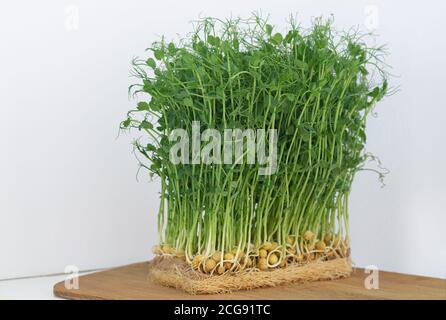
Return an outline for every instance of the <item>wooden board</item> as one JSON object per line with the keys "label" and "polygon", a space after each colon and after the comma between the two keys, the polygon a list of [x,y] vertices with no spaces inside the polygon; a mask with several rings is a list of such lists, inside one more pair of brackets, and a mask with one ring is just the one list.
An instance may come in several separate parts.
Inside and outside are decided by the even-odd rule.
{"label": "wooden board", "polygon": [[364,282],[367,276],[363,269],[355,269],[353,275],[349,278],[340,280],[317,282],[302,284],[293,284],[272,288],[265,288],[246,291],[238,291],[230,294],[208,295],[190,295],[174,288],[164,287],[154,283],[147,278],[148,262],[143,262],[79,277],[79,289],[66,289],[63,281],[58,283],[54,287],[54,296],[70,299],[130,299],[169,300],[182,299],[186,300],[193,299],[273,299],[441,299],[446,300],[446,280],[419,276],[407,275],[389,272],[379,272],[379,289],[365,289]]}

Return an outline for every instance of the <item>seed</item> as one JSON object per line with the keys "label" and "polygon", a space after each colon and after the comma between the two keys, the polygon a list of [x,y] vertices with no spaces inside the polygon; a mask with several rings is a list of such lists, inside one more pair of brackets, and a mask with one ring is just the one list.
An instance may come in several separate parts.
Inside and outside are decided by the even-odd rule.
{"label": "seed", "polygon": [[270,255],[268,259],[268,261],[270,265],[274,265],[278,262],[278,258],[276,254],[275,255],[274,253]]}
{"label": "seed", "polygon": [[280,267],[285,267],[287,262],[285,259],[283,259],[280,264]]}
{"label": "seed", "polygon": [[295,255],[296,253],[296,249],[292,248],[288,248],[287,251],[289,254]]}
{"label": "seed", "polygon": [[211,259],[207,259],[206,261],[205,268],[206,272],[210,272],[215,268],[216,264],[215,260]]}
{"label": "seed", "polygon": [[326,246],[325,244],[326,243],[322,241],[318,241],[315,246],[316,246],[316,249],[322,251],[324,251]]}
{"label": "seed", "polygon": [[314,235],[314,233],[308,230],[304,233],[304,239],[308,241],[311,241],[313,239]]}
{"label": "seed", "polygon": [[267,261],[266,258],[260,258],[258,262],[258,267],[260,270],[264,270],[268,269]]}
{"label": "seed", "polygon": [[171,248],[170,247],[169,245],[163,245],[162,247],[162,251],[165,253],[170,253]]}
{"label": "seed", "polygon": [[202,255],[198,255],[194,257],[192,261],[192,266],[194,269],[198,268],[200,264],[204,257]]}
{"label": "seed", "polygon": [[212,256],[212,259],[216,261],[217,262],[221,260],[222,253],[220,251],[216,251]]}
{"label": "seed", "polygon": [[244,256],[244,252],[240,250],[235,250],[237,249],[231,251],[232,255],[233,253],[234,258],[240,259]]}
{"label": "seed", "polygon": [[218,265],[217,272],[217,273],[221,275],[222,274],[226,271],[225,267],[221,265],[219,267]]}
{"label": "seed", "polygon": [[245,259],[246,265],[246,267],[250,268],[251,266],[252,268],[252,260],[249,258],[245,258],[246,260]]}
{"label": "seed", "polygon": [[231,253],[226,253],[224,256],[224,260],[226,260],[233,261],[234,257],[235,256]]}
{"label": "seed", "polygon": [[267,249],[260,249],[259,252],[259,256],[262,258],[266,258],[268,254],[266,250]]}
{"label": "seed", "polygon": [[262,247],[264,249],[268,251],[272,250],[272,244],[269,242],[265,242]]}
{"label": "seed", "polygon": [[271,247],[270,251],[274,250],[280,245],[276,242],[272,242],[274,243],[271,243]]}
{"label": "seed", "polygon": [[299,261],[303,261],[304,259],[304,255],[302,254],[300,254],[296,256],[296,260]]}
{"label": "seed", "polygon": [[232,263],[228,262],[224,262],[224,266],[226,270],[227,270],[231,269],[232,265]]}
{"label": "seed", "polygon": [[286,243],[290,245],[293,245],[295,241],[295,237],[293,236],[288,236],[286,240]]}

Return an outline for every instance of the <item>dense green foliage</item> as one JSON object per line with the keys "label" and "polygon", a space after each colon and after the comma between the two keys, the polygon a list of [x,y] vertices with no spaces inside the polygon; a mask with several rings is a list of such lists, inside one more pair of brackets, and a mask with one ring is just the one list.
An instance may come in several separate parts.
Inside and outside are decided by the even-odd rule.
{"label": "dense green foliage", "polygon": [[[236,248],[244,252],[254,252],[266,242],[276,242],[283,251],[291,247],[299,253],[304,250],[304,232],[310,230],[315,234],[314,240],[323,239],[326,234],[348,237],[348,197],[354,176],[367,158],[364,152],[366,119],[373,107],[387,92],[387,82],[381,67],[381,48],[369,48],[358,33],[335,33],[331,21],[315,20],[311,28],[306,31],[291,21],[287,33],[281,34],[259,16],[247,20],[237,19],[224,21],[208,18],[198,21],[192,34],[178,43],[161,40],[148,49],[154,55],[144,60],[135,58],[133,72],[141,81],[131,87],[131,92],[142,99],[121,124],[121,128],[136,128],[146,133],[150,140],[148,144],[139,139],[135,144],[138,151],[150,161],[140,164],[161,179],[159,222],[160,245],[164,245],[164,253],[169,253],[171,246],[178,252],[185,252],[189,262],[196,255],[210,256],[216,251],[227,252]],[[193,119],[200,121],[202,130],[207,128],[278,129],[278,167],[275,174],[263,176],[258,174],[259,164],[219,165],[192,164],[174,165],[169,160],[169,134],[173,129],[182,128],[190,132]]]}

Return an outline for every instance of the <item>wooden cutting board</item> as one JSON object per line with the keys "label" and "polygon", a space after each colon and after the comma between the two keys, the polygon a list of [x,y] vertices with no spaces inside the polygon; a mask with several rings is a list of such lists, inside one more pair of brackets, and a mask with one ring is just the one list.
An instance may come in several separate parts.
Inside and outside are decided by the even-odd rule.
{"label": "wooden cutting board", "polygon": [[171,300],[182,299],[186,300],[213,299],[334,299],[439,299],[446,300],[446,280],[434,278],[401,274],[383,271],[379,272],[379,289],[366,289],[364,283],[369,274],[365,273],[363,269],[356,268],[350,278],[338,280],[317,282],[302,284],[293,284],[272,288],[265,288],[246,291],[238,291],[230,294],[208,295],[190,295],[174,288],[164,287],[152,282],[147,276],[148,262],[143,262],[86,275],[79,277],[79,289],[66,289],[64,281],[57,283],[54,287],[54,296],[70,299],[118,299],[123,300],[128,299]]}

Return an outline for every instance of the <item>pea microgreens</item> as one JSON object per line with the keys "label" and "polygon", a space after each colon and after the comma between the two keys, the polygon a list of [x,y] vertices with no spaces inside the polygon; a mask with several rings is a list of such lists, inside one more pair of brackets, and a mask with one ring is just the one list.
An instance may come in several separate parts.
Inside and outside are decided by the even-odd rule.
{"label": "pea microgreens", "polygon": [[[318,252],[324,258],[329,249],[336,250],[342,242],[344,255],[348,246],[348,198],[354,176],[366,159],[364,148],[366,141],[366,120],[375,104],[387,94],[388,87],[382,59],[383,47],[368,47],[360,33],[339,33],[334,30],[332,22],[315,18],[311,28],[304,30],[293,21],[289,23],[287,32],[281,33],[265,19],[255,16],[248,19],[221,20],[212,18],[201,19],[194,24],[194,31],[177,43],[161,39],[147,49],[151,57],[133,60],[133,74],[141,81],[130,87],[130,92],[142,99],[121,124],[122,129],[134,128],[146,134],[150,141],[147,145],[138,140],[134,146],[150,163],[143,165],[162,182],[158,220],[159,243],[154,252],[184,257],[194,267],[206,272],[219,273],[253,267],[264,269],[280,266],[302,258],[313,259]],[[225,164],[172,164],[169,160],[169,133],[179,127],[191,133],[193,121],[199,121],[202,128],[277,129],[278,156],[276,173],[266,177],[258,174],[259,165],[242,163],[237,166]]]}

